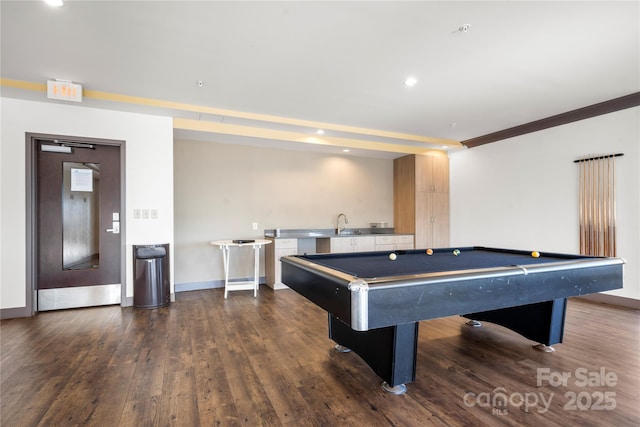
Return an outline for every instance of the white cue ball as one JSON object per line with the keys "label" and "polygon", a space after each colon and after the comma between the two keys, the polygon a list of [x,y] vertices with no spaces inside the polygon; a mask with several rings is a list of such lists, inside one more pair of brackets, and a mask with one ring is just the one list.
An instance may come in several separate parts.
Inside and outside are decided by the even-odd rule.
{"label": "white cue ball", "polygon": [[395,261],[397,259],[397,255],[395,253],[391,253],[390,255],[389,253],[389,259],[393,261]]}

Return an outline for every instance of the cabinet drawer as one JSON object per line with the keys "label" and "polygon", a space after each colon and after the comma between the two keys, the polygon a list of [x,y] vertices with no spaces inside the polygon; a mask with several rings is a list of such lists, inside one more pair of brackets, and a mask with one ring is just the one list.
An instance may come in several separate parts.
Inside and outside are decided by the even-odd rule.
{"label": "cabinet drawer", "polygon": [[275,248],[279,249],[290,248],[297,248],[297,239],[293,238],[294,239],[276,239],[275,242]]}
{"label": "cabinet drawer", "polygon": [[386,236],[375,236],[375,244],[378,245],[386,245],[395,244],[395,236],[388,236],[384,235]]}
{"label": "cabinet drawer", "polygon": [[386,235],[382,236],[376,236],[375,241],[376,245],[381,245],[400,244],[404,245],[409,244],[413,244],[413,235]]}
{"label": "cabinet drawer", "polygon": [[413,246],[414,239],[413,235],[400,235],[396,236],[396,243],[400,245],[409,245]]}

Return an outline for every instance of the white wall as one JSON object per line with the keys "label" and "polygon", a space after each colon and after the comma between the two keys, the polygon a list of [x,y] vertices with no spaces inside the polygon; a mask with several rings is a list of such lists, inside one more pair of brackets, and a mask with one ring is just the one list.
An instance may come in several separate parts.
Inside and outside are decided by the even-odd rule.
{"label": "white wall", "polygon": [[[80,106],[0,98],[0,259],[0,309],[25,306],[25,132],[31,132],[126,140],[127,297],[133,296],[132,244],[172,243],[171,283],[184,283],[222,280],[222,258],[208,242],[215,239],[260,236],[265,228],[332,228],[338,212],[347,213],[352,227],[366,227],[371,220],[393,222],[392,161],[189,141],[173,141],[171,118],[86,108]],[[577,167],[572,161],[587,153],[625,152],[618,160],[618,226],[619,256],[626,258],[624,290],[611,293],[640,300],[640,108],[635,108],[507,140],[450,154],[451,194],[451,245],[479,245],[567,252],[578,252]],[[133,209],[159,209],[159,220],[133,219]],[[251,222],[258,222],[259,231],[252,231]]]}
{"label": "white wall", "polygon": [[[393,224],[393,161],[386,160],[296,151],[290,151],[215,143],[176,140],[174,154],[175,170],[175,226],[176,284],[221,281],[224,277],[221,252],[209,244],[210,240],[261,237],[265,229],[312,228],[334,228],[337,215],[342,212],[348,216],[349,227],[358,228],[368,227],[370,222],[383,221]],[[231,270],[234,277],[248,277],[252,275],[251,250],[233,252]],[[252,230],[252,222],[258,222],[258,231]],[[264,274],[264,257],[261,258],[261,274]]]}
{"label": "white wall", "polygon": [[633,108],[450,154],[451,194],[451,242],[453,246],[476,245],[519,249],[579,253],[578,181],[578,167],[573,160],[588,154],[625,153],[616,162],[618,256],[626,258],[624,288],[610,294],[636,299],[640,298],[640,108]]}
{"label": "white wall", "polygon": [[[171,118],[88,108],[73,105],[0,98],[1,137],[0,150],[1,176],[0,235],[1,239],[0,304],[1,309],[25,307],[26,265],[25,154],[25,133],[30,132],[122,140],[126,140],[126,197],[127,297],[133,297],[133,273],[132,244],[173,243],[173,131]],[[159,209],[158,220],[133,220],[133,208]],[[174,269],[171,261],[171,274]]]}

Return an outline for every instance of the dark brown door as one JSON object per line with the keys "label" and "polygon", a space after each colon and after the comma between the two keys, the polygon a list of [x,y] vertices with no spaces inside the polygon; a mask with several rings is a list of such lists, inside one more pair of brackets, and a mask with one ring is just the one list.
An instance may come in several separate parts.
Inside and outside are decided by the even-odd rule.
{"label": "dark brown door", "polygon": [[40,141],[37,155],[37,271],[38,307],[39,311],[55,309],[119,303],[121,298],[120,290],[121,246],[120,221],[120,146],[102,145],[75,142],[57,143],[46,141]]}

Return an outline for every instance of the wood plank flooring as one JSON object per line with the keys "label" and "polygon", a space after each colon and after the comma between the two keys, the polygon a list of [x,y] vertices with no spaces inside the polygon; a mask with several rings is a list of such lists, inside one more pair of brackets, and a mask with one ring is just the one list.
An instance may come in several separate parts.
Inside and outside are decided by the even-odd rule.
{"label": "wood plank flooring", "polygon": [[[255,299],[250,292],[235,292],[224,301],[222,289],[179,293],[169,308],[145,310],[113,306],[42,313],[32,318],[1,321],[0,422],[2,426],[359,426],[481,426],[512,425],[541,426],[640,426],[640,311],[572,299],[569,303],[564,343],[556,346],[556,353],[537,352],[528,340],[499,326],[486,324],[481,328],[469,328],[459,316],[420,323],[417,376],[405,395],[395,396],[381,390],[381,381],[355,353],[337,353],[327,336],[327,314],[291,290],[273,291],[263,286]],[[546,369],[547,376],[538,378],[538,369]],[[566,384],[554,382],[568,373]],[[582,385],[583,376],[592,382]]]}

